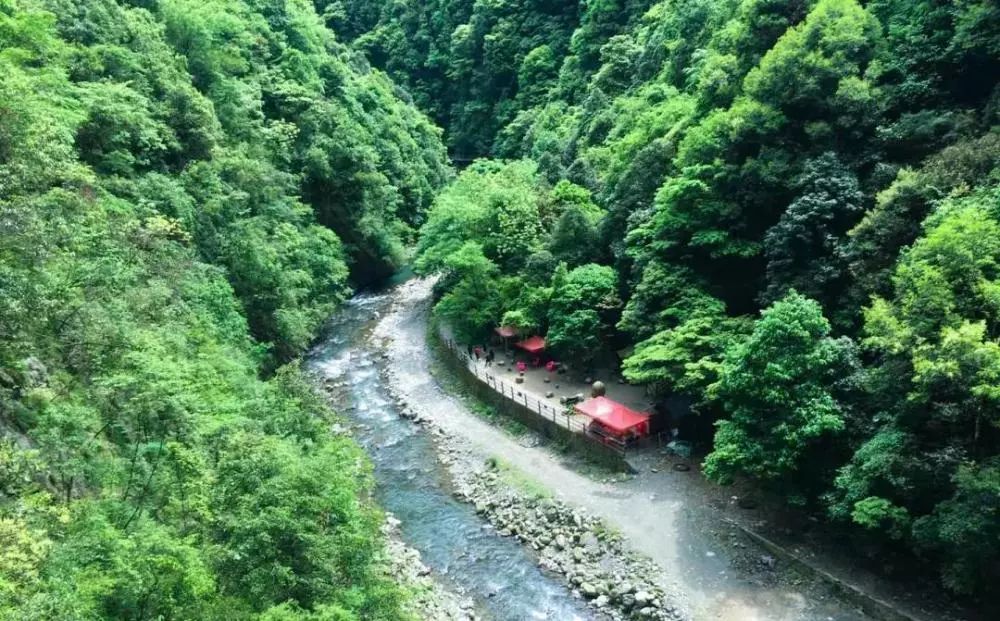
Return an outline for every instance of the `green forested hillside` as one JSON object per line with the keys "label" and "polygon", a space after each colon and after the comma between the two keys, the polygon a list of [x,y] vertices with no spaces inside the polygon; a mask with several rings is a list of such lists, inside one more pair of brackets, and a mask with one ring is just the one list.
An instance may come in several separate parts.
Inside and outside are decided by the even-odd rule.
{"label": "green forested hillside", "polygon": [[449,176],[439,132],[378,72],[333,38],[308,2],[209,0],[0,0],[0,619],[399,619],[402,591],[381,575],[379,514],[370,501],[368,462],[350,439],[330,435],[331,413],[290,360],[302,352],[352,282],[366,283],[395,269],[440,184]]}
{"label": "green forested hillside", "polygon": [[[477,339],[499,322],[543,333],[559,358],[582,370],[624,350],[623,375],[663,398],[683,396],[707,428],[705,474],[722,483],[745,477],[840,527],[864,549],[934,570],[954,592],[985,599],[1000,570],[1000,10],[992,0],[595,0],[584,3],[500,0],[0,0],[0,619],[399,619],[407,593],[381,575],[379,521],[366,460],[351,440],[328,433],[333,416],[294,364],[350,287],[377,283],[403,263],[412,244],[418,271],[443,273],[437,310],[464,338]],[[445,148],[460,166],[480,157],[453,179]]]}
{"label": "green forested hillside", "polygon": [[990,0],[663,0],[655,2],[604,0],[577,3],[451,0],[447,2],[317,2],[328,24],[404,85],[443,127],[455,158],[492,157],[518,161],[473,163],[436,200],[418,245],[418,269],[445,272],[437,311],[471,339],[501,322],[544,333],[561,358],[585,369],[597,354],[634,346],[624,363],[624,375],[663,396],[682,395],[696,404],[697,417],[718,422],[704,472],[720,482],[747,476],[887,550],[908,550],[932,561],[951,590],[979,594],[1000,576],[1000,252],[1000,7]]}

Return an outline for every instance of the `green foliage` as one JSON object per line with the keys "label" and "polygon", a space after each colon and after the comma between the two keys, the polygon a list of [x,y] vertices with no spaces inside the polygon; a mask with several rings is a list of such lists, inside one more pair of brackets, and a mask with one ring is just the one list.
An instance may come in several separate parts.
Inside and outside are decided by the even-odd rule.
{"label": "green foliage", "polygon": [[701,401],[708,387],[716,382],[725,352],[740,342],[748,334],[751,322],[748,318],[727,316],[724,303],[705,292],[697,277],[688,270],[669,268],[659,260],[647,264],[624,309],[618,328],[630,334],[636,341],[635,351],[623,362],[622,371],[628,381],[651,385],[657,394],[682,393]]}
{"label": "green foliage", "polygon": [[914,533],[919,545],[930,552],[940,554],[944,559],[944,581],[953,590],[966,593],[978,591],[985,577],[991,575],[1000,547],[1000,465],[995,457],[980,464],[965,464],[959,467],[953,480],[955,491],[953,496],[936,506],[933,514],[920,518],[914,526]]}
{"label": "green foliage", "polygon": [[[969,500],[965,490],[982,484],[987,491],[996,472],[968,466],[968,459],[990,461],[996,456],[995,431],[1000,423],[996,386],[1000,378],[1000,346],[997,342],[996,267],[1000,254],[996,241],[1000,228],[995,213],[996,189],[944,202],[928,220],[925,234],[904,254],[894,273],[892,298],[876,298],[865,311],[865,345],[881,355],[872,376],[872,391],[881,396],[873,405],[881,409],[877,431],[857,449],[851,461],[841,469],[830,501],[832,514],[870,528],[888,528],[891,535],[911,540],[923,550],[943,558],[945,584],[956,590],[975,591],[989,573],[972,538],[988,548],[996,536],[981,514],[969,509],[960,519],[954,509]],[[873,520],[862,504],[868,496],[880,497],[893,513]],[[908,515],[910,522],[894,516]]]}
{"label": "green foliage", "polygon": [[500,282],[500,293],[504,310],[500,325],[517,327],[524,333],[529,332],[544,333],[547,325],[547,314],[552,294],[552,288],[545,286],[536,286],[517,277],[507,277]]}
{"label": "green foliage", "polygon": [[587,263],[568,272],[565,264],[560,264],[552,279],[552,296],[549,308],[549,331],[547,337],[547,344],[566,359],[587,366],[599,352],[612,327],[616,322],[621,303],[617,295],[616,275],[610,267]]}
{"label": "green foliage", "polygon": [[366,579],[365,568],[371,566],[379,544],[370,534],[377,529],[379,516],[350,492],[360,482],[369,485],[365,472],[343,468],[343,464],[359,461],[358,448],[341,443],[319,442],[319,446],[291,443],[275,437],[252,432],[233,434],[220,449],[217,490],[212,499],[215,518],[211,538],[226,545],[218,561],[223,589],[249,602],[257,611],[290,600],[307,609],[334,602],[347,610],[358,609],[364,618],[391,618],[399,599],[381,599],[385,593],[378,590],[368,593],[357,587]]}
{"label": "green foliage", "polygon": [[[547,320],[548,303],[551,292],[547,285],[557,261],[551,253],[542,249],[543,225],[541,206],[547,194],[538,178],[536,165],[528,161],[502,162],[481,160],[468,167],[438,196],[421,231],[414,263],[418,273],[443,272],[446,292],[435,307],[435,314],[446,319],[461,339],[477,341],[499,323],[530,329],[543,328]],[[574,200],[590,201],[584,190],[584,195],[567,191],[561,201],[576,206]],[[556,200],[547,205],[550,209],[563,195],[555,192]]]}
{"label": "green foliage", "polygon": [[[856,450],[850,463],[841,468],[835,480],[836,493],[828,497],[830,512],[835,519],[852,520],[857,516],[868,514],[864,527],[877,530],[885,525],[881,518],[873,519],[872,510],[878,508],[881,516],[902,509],[887,498],[875,494],[893,495],[914,490],[919,482],[933,476],[932,467],[915,455],[913,437],[903,431],[888,426],[881,429]],[[857,506],[864,501],[870,506],[865,513],[858,513]],[[901,524],[895,523],[891,525],[898,528]]]}
{"label": "green foliage", "polygon": [[[447,175],[437,131],[415,110],[397,99],[383,75],[350,67],[347,50],[335,44],[307,3],[294,3],[267,17],[244,3],[220,0],[207,3],[172,0],[149,10],[130,8],[110,0],[76,3],[59,0],[32,0],[3,19],[15,22],[46,14],[41,9],[51,9],[51,60],[41,72],[21,68],[21,60],[10,60],[9,87],[24,91],[26,79],[43,86],[34,122],[25,117],[8,127],[49,126],[64,133],[45,142],[73,150],[48,163],[31,159],[55,147],[40,148],[36,154],[10,152],[10,161],[38,170],[61,169],[72,179],[73,160],[89,166],[102,190],[178,220],[204,260],[224,266],[248,313],[255,338],[274,345],[275,365],[300,352],[346,289],[345,261],[353,262],[352,277],[361,284],[392,271],[402,261],[402,246]],[[344,244],[315,224],[317,218],[344,238]],[[25,45],[25,38],[13,34],[11,52]],[[267,300],[255,295],[263,288],[277,289]],[[29,147],[28,135],[10,134],[11,138]]]}
{"label": "green foliage", "polygon": [[549,245],[549,249],[556,260],[564,262],[572,266],[576,266],[588,263],[597,258],[598,244],[598,236],[597,229],[584,211],[576,206],[571,206],[565,209],[554,226]]}
{"label": "green foliage", "polygon": [[565,266],[560,266],[553,276],[553,291],[552,311],[554,315],[578,309],[592,309],[606,314],[615,312],[621,305],[616,293],[616,275],[612,269],[596,264],[587,264],[568,271]]}
{"label": "green foliage", "polygon": [[384,69],[411,92],[418,103],[442,124],[453,129],[448,141],[452,151],[458,158],[469,159],[487,154],[494,135],[520,108],[541,98],[555,81],[559,60],[567,50],[570,35],[577,22],[577,8],[573,3],[522,2],[499,2],[485,3],[462,0],[405,1],[394,5],[383,5],[365,0],[333,3],[325,0],[318,0],[314,3],[329,10],[335,4],[344,12],[331,14],[330,24],[357,48],[363,50],[375,65]]}
{"label": "green foliage", "polygon": [[416,251],[415,268],[424,273],[442,269],[450,256],[470,240],[480,243],[487,258],[504,268],[522,265],[534,251],[540,249],[541,227],[539,219],[539,205],[538,182],[535,165],[527,161],[504,163],[489,161],[479,161],[470,166],[438,196],[422,229]]}
{"label": "green foliage", "polygon": [[622,371],[625,378],[634,383],[652,385],[658,394],[681,393],[699,399],[703,397],[710,386],[718,381],[725,353],[738,344],[748,334],[750,322],[742,318],[730,318],[718,315],[706,314],[695,316],[682,322],[676,327],[660,331],[636,344],[635,351],[623,362]]}
{"label": "green foliage", "polygon": [[844,409],[837,399],[836,384],[854,366],[851,341],[830,338],[830,326],[817,303],[792,291],[764,312],[748,339],[728,351],[719,373],[719,381],[710,388],[712,398],[719,400],[731,417],[718,422],[714,448],[705,461],[705,475],[722,482],[731,481],[736,474],[745,474],[763,481],[794,486],[796,476],[806,460],[818,458],[817,449],[825,438],[844,430]]}
{"label": "green foliage", "polygon": [[519,87],[517,96],[523,107],[530,107],[544,102],[548,92],[553,86],[558,73],[558,61],[550,45],[543,44],[529,51],[521,61],[517,76],[517,83]]}
{"label": "green foliage", "polygon": [[867,303],[868,297],[874,294],[884,297],[892,294],[891,276],[896,260],[901,249],[912,244],[921,233],[921,224],[937,201],[949,195],[959,196],[967,193],[985,180],[996,178],[994,172],[1000,165],[1000,133],[992,131],[979,137],[963,140],[945,148],[930,158],[918,170],[907,168],[900,169],[889,186],[875,196],[875,205],[853,229],[844,249],[844,255],[849,262],[851,272],[855,278],[852,284],[852,302]]}
{"label": "green foliage", "polygon": [[[369,608],[381,610],[385,595],[371,552],[379,545],[373,510],[363,499],[371,486],[353,445],[324,432],[331,415],[292,367],[283,368],[270,382],[257,379],[259,351],[251,339],[233,291],[220,270],[205,264],[159,220],[139,220],[136,207],[110,197],[87,200],[58,189],[3,206],[3,217],[20,233],[3,253],[5,313],[2,328],[8,343],[0,359],[4,379],[0,408],[12,434],[33,439],[31,452],[7,443],[3,458],[5,500],[0,506],[0,525],[16,544],[0,570],[0,617],[21,619],[189,617],[194,618],[249,618],[254,608],[293,599],[306,608],[343,599],[343,592],[359,591],[343,608],[358,616]],[[271,538],[262,523],[240,519],[240,532],[220,532],[228,513],[254,497],[229,486],[222,466],[246,453],[252,437],[279,452],[281,466],[298,472],[341,472],[342,479],[321,478],[328,488],[299,486],[293,498],[342,519],[318,534],[315,520],[279,525],[283,537],[305,537],[340,560],[340,573],[330,572],[334,561],[323,561],[322,575],[343,576],[335,587],[257,595],[275,579],[231,568],[224,560],[247,541]],[[262,460],[245,463],[259,493],[270,476]],[[314,580],[304,566],[289,566],[282,575],[294,583]],[[234,576],[246,574],[248,583],[233,584]],[[281,510],[307,515],[301,506]],[[310,455],[324,456],[319,466]]]}
{"label": "green foliage", "polygon": [[585,368],[589,366],[602,349],[606,327],[602,322],[598,311],[588,308],[573,310],[557,316],[550,316],[549,329],[547,336],[547,346],[551,348],[564,359],[577,364]]}
{"label": "green foliage", "polygon": [[[392,271],[401,262],[403,242],[409,227],[419,224],[437,186],[447,177],[437,133],[414,109],[397,100],[387,79],[375,72],[352,69],[348,52],[337,45],[307,3],[294,3],[266,17],[233,2],[194,3],[176,0],[161,7],[168,40],[185,56],[196,85],[212,100],[223,127],[234,137],[268,154],[302,186],[296,189],[313,208],[320,221],[334,229],[344,239],[356,281],[367,283]],[[216,40],[227,42],[225,48],[213,44]]]}
{"label": "green foliage", "polygon": [[789,289],[793,289],[820,302],[825,308],[830,309],[839,298],[846,272],[842,257],[845,234],[863,211],[863,197],[856,178],[842,166],[834,154],[828,153],[806,164],[804,173],[798,182],[801,194],[792,202],[776,224],[765,235],[765,253],[768,260],[767,275],[768,284],[763,296],[768,302],[778,299]]}
{"label": "green foliage", "polygon": [[904,508],[895,506],[889,501],[883,498],[869,497],[856,502],[851,513],[852,520],[858,525],[871,530],[880,529],[886,529],[892,538],[899,538],[909,522],[909,516]]}
{"label": "green foliage", "polygon": [[497,266],[484,256],[482,247],[473,242],[467,242],[448,257],[445,264],[455,284],[433,308],[436,315],[447,321],[454,331],[457,338],[464,342],[478,342],[489,328],[500,316],[500,295],[494,279],[498,271]]}
{"label": "green foliage", "polygon": [[722,318],[725,313],[725,305],[698,286],[696,276],[684,269],[671,269],[661,262],[655,261],[648,264],[643,271],[641,280],[634,288],[624,310],[618,327],[638,340],[647,338],[659,330],[674,328],[692,318],[703,316]]}

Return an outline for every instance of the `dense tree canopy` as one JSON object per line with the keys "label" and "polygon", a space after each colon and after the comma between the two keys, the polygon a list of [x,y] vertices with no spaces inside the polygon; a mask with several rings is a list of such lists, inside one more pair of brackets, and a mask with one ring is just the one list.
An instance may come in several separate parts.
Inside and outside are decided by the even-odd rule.
{"label": "dense tree canopy", "polygon": [[384,577],[379,512],[370,502],[371,482],[366,460],[352,440],[328,432],[333,415],[294,363],[353,281],[361,283],[395,268],[437,189],[449,175],[438,131],[377,71],[333,37],[308,2],[52,0],[0,0],[0,548],[0,619],[400,619],[404,592]]}

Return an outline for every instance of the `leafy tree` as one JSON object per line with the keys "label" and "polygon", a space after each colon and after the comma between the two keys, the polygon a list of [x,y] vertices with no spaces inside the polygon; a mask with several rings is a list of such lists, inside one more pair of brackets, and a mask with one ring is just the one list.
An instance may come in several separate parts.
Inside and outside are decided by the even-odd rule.
{"label": "leafy tree", "polygon": [[366,0],[335,3],[323,0],[316,3],[329,11],[338,4],[330,23],[370,59],[411,92],[418,104],[449,130],[448,143],[453,154],[464,161],[488,155],[496,132],[523,107],[534,103],[550,89],[546,84],[554,79],[578,19],[579,9],[575,3],[525,2],[478,3],[467,0],[404,1],[394,6],[374,5]]}
{"label": "leafy tree", "polygon": [[487,257],[501,267],[506,269],[523,265],[529,256],[540,249],[541,227],[539,220],[536,167],[528,161],[505,163],[482,161],[470,166],[450,185],[438,197],[421,230],[421,236],[416,251],[415,265],[418,271],[429,272],[442,268],[451,254],[457,251],[467,242],[472,241],[481,244]]}
{"label": "leafy tree", "polygon": [[767,260],[767,287],[763,295],[766,302],[781,298],[786,290],[793,289],[820,302],[825,308],[830,309],[843,289],[846,272],[843,260],[844,235],[864,210],[863,197],[856,179],[839,161],[833,153],[827,153],[807,163],[798,183],[801,194],[794,200],[775,225],[766,234],[764,243]]}
{"label": "leafy tree", "polygon": [[625,378],[634,383],[651,385],[660,395],[678,393],[701,399],[709,387],[718,381],[726,352],[735,347],[749,332],[749,322],[744,319],[705,314],[695,316],[672,328],[660,331],[637,343],[634,352],[623,362],[622,371]]}
{"label": "leafy tree", "polygon": [[528,282],[536,285],[543,284],[548,284],[558,264],[552,253],[546,250],[541,250],[529,255],[521,272]]}
{"label": "leafy tree", "polygon": [[598,313],[591,309],[578,309],[557,317],[550,317],[549,328],[547,335],[547,345],[553,349],[566,359],[580,365],[584,368],[588,367],[599,354],[604,345],[603,332],[605,328]]}
{"label": "leafy tree", "polygon": [[719,374],[719,380],[709,392],[730,413],[730,418],[718,422],[713,450],[705,460],[705,473],[712,479],[724,482],[731,481],[736,474],[745,474],[765,482],[795,487],[796,477],[807,460],[815,459],[824,439],[844,430],[844,407],[838,400],[835,385],[852,366],[853,349],[850,341],[831,338],[829,325],[817,303],[793,291],[764,312],[747,340],[728,351]]}
{"label": "leafy tree", "polygon": [[932,514],[919,519],[913,527],[918,544],[925,550],[939,554],[944,558],[943,580],[953,590],[966,593],[973,592],[983,580],[994,572],[1000,537],[998,531],[1000,504],[1000,471],[995,457],[981,464],[969,464],[960,466],[953,480],[955,491],[953,496],[936,506]]}
{"label": "leafy tree", "polygon": [[548,345],[571,361],[587,365],[599,354],[605,343],[620,307],[620,301],[617,296],[616,276],[611,268],[594,264],[587,264],[568,271],[564,263],[560,265],[552,279],[552,296],[549,309],[547,341]]}
{"label": "leafy tree", "polygon": [[575,209],[581,213],[591,225],[597,225],[603,216],[605,212],[593,202],[592,193],[586,188],[561,178],[552,188],[547,200],[540,205],[541,219],[543,226],[546,230],[551,230],[562,216],[570,209]]}
{"label": "leafy tree", "polygon": [[500,282],[500,294],[505,309],[500,324],[506,326],[513,326],[519,328],[522,332],[533,331],[544,334],[547,323],[547,314],[552,292],[551,287],[541,286],[534,286],[516,277],[510,277]]}
{"label": "leafy tree", "polygon": [[[994,431],[997,425],[996,383],[1000,377],[1000,349],[994,337],[997,313],[993,298],[995,267],[1000,254],[995,243],[998,225],[991,211],[994,189],[947,202],[929,220],[925,234],[904,255],[894,274],[894,296],[890,299],[877,298],[865,311],[865,345],[880,354],[880,363],[874,370],[871,390],[877,397],[874,406],[882,408],[881,421],[873,436],[859,446],[850,462],[841,469],[830,499],[832,514],[878,532],[885,530],[897,538],[914,539],[928,551],[947,551],[944,579],[951,588],[966,591],[979,588],[972,568],[980,568],[979,551],[962,545],[946,546],[949,532],[988,541],[990,530],[971,512],[968,522],[947,524],[965,493],[955,486],[971,487],[969,460],[989,460],[995,456]],[[983,483],[988,487],[991,470],[983,469]],[[880,510],[872,518],[872,506]]]}
{"label": "leafy tree", "polygon": [[580,208],[574,206],[566,209],[559,218],[555,225],[549,245],[549,249],[556,260],[565,262],[569,265],[574,266],[585,264],[597,258],[598,240],[597,229]]}
{"label": "leafy tree", "polygon": [[447,322],[454,331],[457,338],[464,342],[476,342],[485,334],[500,317],[500,297],[494,278],[498,271],[496,266],[484,256],[482,247],[473,242],[468,242],[449,256],[445,265],[457,283],[441,299],[434,307],[434,312]]}
{"label": "leafy tree", "polygon": [[364,601],[364,593],[351,593],[351,586],[367,579],[366,570],[378,548],[372,535],[377,525],[377,515],[346,491],[355,486],[355,476],[367,476],[363,471],[341,469],[340,465],[356,456],[356,448],[329,442],[317,448],[248,433],[234,434],[218,465],[218,488],[214,498],[216,518],[213,537],[227,546],[219,559],[224,589],[248,600],[258,611],[289,600],[308,610],[320,602],[357,605],[349,600],[357,597],[374,618],[385,618],[385,612],[393,609],[393,601]]}
{"label": "leafy tree", "polygon": [[936,203],[950,194],[958,195],[967,193],[985,179],[990,179],[992,173],[1000,164],[1000,134],[992,131],[973,139],[964,140],[945,148],[927,160],[920,169],[903,168],[898,171],[890,185],[875,196],[875,205],[851,231],[844,249],[854,279],[850,292],[851,302],[859,306],[865,303],[871,295],[890,296],[892,292],[892,274],[899,251],[915,242],[922,230],[921,224]]}
{"label": "leafy tree", "polygon": [[697,277],[684,269],[670,269],[661,262],[654,261],[648,264],[643,271],[641,280],[634,288],[622,314],[618,327],[634,336],[638,340],[646,338],[659,330],[673,328],[693,317],[703,316],[722,317],[726,308],[721,301],[707,294],[697,283]]}
{"label": "leafy tree", "polygon": [[506,269],[522,265],[528,256],[540,248],[541,232],[536,191],[526,184],[508,186],[504,191],[495,193],[487,198],[485,229],[482,236],[484,251]]}
{"label": "leafy tree", "polygon": [[553,87],[558,71],[557,59],[551,47],[545,43],[528,52],[524,57],[518,69],[517,81],[519,86],[518,97],[524,107],[529,107],[543,103],[549,89]]}

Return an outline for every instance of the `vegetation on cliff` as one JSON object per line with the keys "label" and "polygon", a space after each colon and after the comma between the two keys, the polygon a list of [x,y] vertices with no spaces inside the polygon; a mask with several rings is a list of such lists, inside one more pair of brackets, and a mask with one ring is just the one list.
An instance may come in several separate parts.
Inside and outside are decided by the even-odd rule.
{"label": "vegetation on cliff", "polygon": [[293,364],[353,282],[362,283],[395,269],[448,169],[438,130],[404,99],[387,78],[334,38],[309,3],[212,0],[0,0],[0,619],[399,619],[403,592],[381,574],[380,514],[370,501],[371,479],[366,458],[350,439],[329,434],[333,415]]}

